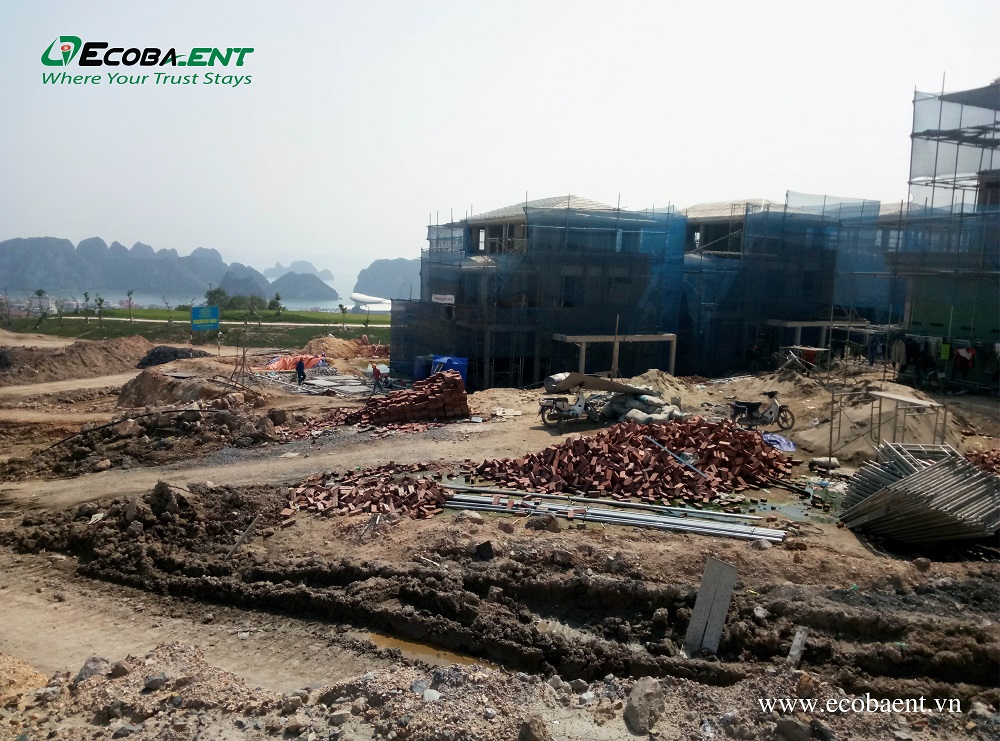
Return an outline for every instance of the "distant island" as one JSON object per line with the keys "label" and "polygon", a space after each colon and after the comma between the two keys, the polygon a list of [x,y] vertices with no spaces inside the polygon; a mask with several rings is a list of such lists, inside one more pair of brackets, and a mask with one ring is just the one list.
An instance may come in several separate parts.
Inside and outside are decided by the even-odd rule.
{"label": "distant island", "polygon": [[420,258],[376,259],[369,267],[361,270],[354,288],[354,292],[389,299],[420,299]]}
{"label": "distant island", "polygon": [[267,278],[272,281],[276,280],[289,273],[306,274],[313,275],[324,281],[332,281],[334,278],[333,273],[328,269],[318,270],[310,261],[292,261],[289,267],[285,267],[278,261],[274,267],[263,270],[263,275]]}
{"label": "distant island", "polygon": [[305,270],[282,270],[273,283],[255,269],[237,262],[227,264],[216,249],[198,248],[183,258],[173,249],[156,249],[138,241],[130,249],[116,241],[109,245],[98,236],[83,240],[76,247],[70,240],[52,237],[12,238],[0,243],[0,289],[23,290],[43,289],[47,291],[79,290],[91,287],[157,294],[164,293],[202,295],[212,285],[223,287],[229,295],[257,295],[267,299],[279,292],[283,299],[331,301],[340,299],[338,292],[322,281],[325,275],[333,276],[329,271],[318,271],[308,262],[293,262],[291,266]]}

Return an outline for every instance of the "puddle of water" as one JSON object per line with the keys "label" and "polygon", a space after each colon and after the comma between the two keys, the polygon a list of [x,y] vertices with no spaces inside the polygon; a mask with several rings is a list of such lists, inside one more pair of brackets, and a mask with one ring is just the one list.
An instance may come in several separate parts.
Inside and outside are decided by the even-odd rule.
{"label": "puddle of water", "polygon": [[[831,524],[836,522],[839,515],[844,492],[826,490],[822,492],[824,500],[832,505],[831,510],[827,511],[811,506],[808,499],[800,499],[797,494],[776,488],[770,490],[767,496],[768,502],[757,505],[755,514],[765,516],[770,513],[777,512],[793,521],[800,522],[811,522]],[[800,486],[802,482],[794,482]]]}
{"label": "puddle of water", "polygon": [[365,633],[360,635],[381,648],[398,649],[404,657],[410,660],[418,660],[431,665],[442,666],[453,664],[458,664],[467,666],[476,664],[496,670],[500,667],[483,659],[441,649],[426,644],[397,638],[376,633]]}

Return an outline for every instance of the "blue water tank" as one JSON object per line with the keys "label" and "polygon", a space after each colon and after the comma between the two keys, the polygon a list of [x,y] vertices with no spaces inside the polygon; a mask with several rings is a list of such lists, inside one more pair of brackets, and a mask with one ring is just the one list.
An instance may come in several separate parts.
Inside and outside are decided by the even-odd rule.
{"label": "blue water tank", "polygon": [[468,358],[461,358],[450,356],[440,356],[434,355],[432,358],[431,372],[434,373],[449,370],[457,370],[460,374],[464,383],[467,384]]}

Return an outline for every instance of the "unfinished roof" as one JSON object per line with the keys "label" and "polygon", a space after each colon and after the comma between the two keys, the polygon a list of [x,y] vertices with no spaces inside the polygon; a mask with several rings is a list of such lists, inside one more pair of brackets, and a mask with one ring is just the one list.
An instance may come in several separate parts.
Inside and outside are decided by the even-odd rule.
{"label": "unfinished roof", "polygon": [[752,198],[723,201],[699,203],[685,209],[681,209],[681,213],[685,214],[690,219],[719,219],[742,218],[746,212],[748,205],[752,211],[779,209],[784,207],[784,203],[765,198]]}
{"label": "unfinished roof", "polygon": [[981,108],[988,110],[1000,111],[1000,82],[994,82],[987,86],[975,89],[939,95],[942,101]]}
{"label": "unfinished roof", "polygon": [[553,197],[526,201],[472,216],[469,220],[476,222],[485,221],[508,220],[525,216],[525,207],[561,209],[588,210],[615,210],[612,206],[577,195],[565,195]]}

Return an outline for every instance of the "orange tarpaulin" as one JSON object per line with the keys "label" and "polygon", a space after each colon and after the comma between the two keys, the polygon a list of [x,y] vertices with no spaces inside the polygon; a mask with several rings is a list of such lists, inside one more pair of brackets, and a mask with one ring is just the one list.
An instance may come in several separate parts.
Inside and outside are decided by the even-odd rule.
{"label": "orange tarpaulin", "polygon": [[321,363],[326,364],[326,359],[324,356],[300,354],[301,355],[279,356],[267,363],[264,369],[272,371],[294,371],[299,360],[303,360],[306,369],[315,367]]}

